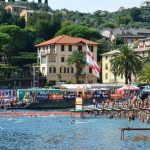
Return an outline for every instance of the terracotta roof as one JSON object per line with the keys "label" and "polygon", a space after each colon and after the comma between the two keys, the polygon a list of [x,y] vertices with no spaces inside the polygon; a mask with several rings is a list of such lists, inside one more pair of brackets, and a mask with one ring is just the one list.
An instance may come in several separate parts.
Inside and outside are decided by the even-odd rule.
{"label": "terracotta roof", "polygon": [[81,38],[72,37],[65,35],[61,35],[63,36],[59,36],[49,40],[36,45],[36,47],[49,45],[54,44],[76,44],[82,42],[89,45],[97,45],[98,43],[88,40]]}

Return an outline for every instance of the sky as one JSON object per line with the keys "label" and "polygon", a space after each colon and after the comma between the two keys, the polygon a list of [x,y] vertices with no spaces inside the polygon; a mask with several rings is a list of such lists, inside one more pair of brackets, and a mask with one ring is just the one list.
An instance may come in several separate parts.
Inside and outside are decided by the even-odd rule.
{"label": "sky", "polygon": [[117,11],[119,8],[120,7],[130,8],[135,7],[140,7],[140,4],[146,0],[49,0],[49,4],[51,8],[55,10],[57,9],[61,9],[66,8],[66,9],[75,11],[77,10],[81,12],[84,12],[91,13],[97,10],[106,10],[111,12],[113,11]]}

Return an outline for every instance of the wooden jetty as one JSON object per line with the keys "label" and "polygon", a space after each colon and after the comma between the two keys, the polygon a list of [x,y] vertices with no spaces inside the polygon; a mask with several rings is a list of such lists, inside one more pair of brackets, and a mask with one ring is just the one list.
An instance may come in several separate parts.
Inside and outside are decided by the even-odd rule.
{"label": "wooden jetty", "polygon": [[131,128],[127,127],[129,128],[121,128],[121,140],[125,139],[124,138],[124,131],[136,131],[134,130],[139,131],[145,131],[150,130],[150,128]]}

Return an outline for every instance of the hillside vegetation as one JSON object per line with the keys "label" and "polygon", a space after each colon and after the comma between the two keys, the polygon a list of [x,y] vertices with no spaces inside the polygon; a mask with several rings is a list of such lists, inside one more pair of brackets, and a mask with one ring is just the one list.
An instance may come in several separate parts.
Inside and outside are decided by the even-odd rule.
{"label": "hillside vegetation", "polygon": [[[80,37],[95,41],[101,43],[98,52],[98,57],[100,56],[99,54],[106,50],[110,50],[112,47],[112,42],[101,39],[100,31],[105,28],[132,27],[138,28],[139,27],[146,28],[150,28],[150,8],[136,8],[126,9],[121,11],[111,12],[98,10],[93,13],[83,13],[76,11],[70,11],[65,9],[59,10],[53,10],[47,5],[39,3],[29,2],[21,2],[17,1],[19,2],[15,2],[15,5],[19,5],[27,7],[27,9],[33,10],[35,11],[29,19],[28,22],[28,26],[26,26],[24,18],[20,18],[20,16],[11,14],[6,12],[4,8],[8,3],[0,2],[0,64],[0,68],[4,68],[6,66],[10,68],[23,68],[27,65],[29,65],[32,63],[36,63],[36,48],[33,46],[41,42],[52,38],[59,35],[66,34],[71,36]],[[1,76],[5,76],[5,69],[3,74],[1,71]]]}

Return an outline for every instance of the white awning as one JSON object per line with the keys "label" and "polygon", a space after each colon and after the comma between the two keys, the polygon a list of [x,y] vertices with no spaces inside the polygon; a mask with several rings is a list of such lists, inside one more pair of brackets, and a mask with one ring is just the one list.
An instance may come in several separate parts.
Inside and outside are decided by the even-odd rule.
{"label": "white awning", "polygon": [[90,89],[91,89],[91,85],[89,84],[85,85],[87,84],[61,84],[60,87],[65,88],[69,91],[73,91],[72,92],[74,91],[75,92],[78,88],[81,92],[83,89],[83,88],[87,89],[85,88]]}

